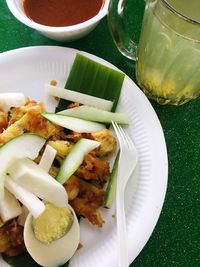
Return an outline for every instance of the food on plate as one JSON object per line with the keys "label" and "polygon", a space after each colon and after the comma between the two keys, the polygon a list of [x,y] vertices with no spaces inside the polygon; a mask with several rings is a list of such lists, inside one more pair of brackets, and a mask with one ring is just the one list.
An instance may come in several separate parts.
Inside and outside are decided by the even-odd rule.
{"label": "food on plate", "polygon": [[51,176],[37,164],[33,161],[27,158],[23,158],[14,162],[11,167],[7,169],[9,175],[17,184],[22,186],[25,189],[31,192],[40,198],[44,200],[54,204],[59,207],[65,207],[67,203],[67,198],[66,193],[62,185],[59,183]]}
{"label": "food on plate", "polygon": [[113,103],[114,102],[104,99],[78,92],[67,89],[63,90],[63,88],[60,88],[56,86],[46,84],[46,89],[47,93],[53,96],[77,103],[79,103],[92,106],[92,107],[99,108],[103,110],[109,111],[112,109]]}
{"label": "food on plate", "polygon": [[111,134],[110,130],[106,129],[104,130],[99,132],[93,133],[91,134],[93,139],[95,140],[99,142],[100,142],[100,146],[96,149],[96,155],[99,157],[106,157],[111,155],[115,149],[116,145],[116,141],[115,137]]}
{"label": "food on plate", "polygon": [[[25,97],[22,105],[11,105],[8,110],[0,110],[0,160],[3,164],[0,173],[0,196],[2,200],[0,207],[0,252],[10,256],[15,256],[26,250],[37,263],[43,266],[53,267],[64,263],[72,257],[78,248],[80,239],[80,228],[78,220],[83,217],[96,227],[102,227],[105,222],[98,208],[105,206],[105,192],[110,205],[114,196],[114,186],[111,191],[106,185],[112,183],[113,179],[108,183],[111,171],[109,159],[116,152],[117,142],[111,131],[103,123],[109,123],[113,120],[123,124],[128,124],[128,118],[123,113],[114,113],[119,97],[124,75],[119,72],[92,61],[81,55],[77,55],[74,62],[67,81],[68,90],[50,87],[50,91],[53,96],[66,98],[66,91],[69,96],[68,102],[61,100],[55,113],[49,113],[43,104]],[[91,87],[88,82],[90,78],[93,85],[98,82],[91,94]],[[97,122],[92,118],[91,113],[97,113]],[[89,102],[98,104],[98,108],[91,107]],[[66,109],[65,114],[57,114],[62,109]],[[72,116],[74,109],[78,110],[76,117]],[[84,96],[84,103],[80,103],[80,96]],[[78,92],[72,93],[75,85]],[[95,74],[91,79],[91,74],[95,69]],[[115,173],[118,168],[114,167]],[[4,208],[9,206],[8,211]],[[112,86],[116,86],[115,91]],[[102,121],[101,117],[106,117]]]}
{"label": "food on plate", "polygon": [[29,132],[42,136],[45,138],[49,138],[55,134],[59,134],[60,130],[61,130],[59,126],[51,124],[45,119],[43,117],[40,113],[44,111],[45,111],[44,105],[45,104],[36,102],[37,101],[27,99],[26,104],[17,108],[12,108],[8,114],[7,113],[8,121],[7,120],[8,126],[9,127],[2,129],[3,131],[0,136],[0,144],[3,144],[13,138],[24,133]]}
{"label": "food on plate", "polygon": [[4,223],[2,221],[2,225],[0,228],[0,253],[3,253],[9,256],[15,256],[21,254],[23,251],[24,253],[25,248],[23,236],[23,228],[22,226],[18,224],[17,218],[16,218]]}
{"label": "food on plate", "polygon": [[[26,249],[39,264],[45,265],[45,258],[42,248],[46,245],[42,244],[40,249],[32,251],[32,245],[41,242],[37,240],[32,228],[31,223],[34,217],[37,219],[45,213],[45,204],[41,199],[58,207],[67,205],[67,197],[74,214],[73,223],[76,223],[77,217],[84,217],[98,227],[102,227],[105,222],[98,208],[102,206],[102,202],[105,191],[105,186],[110,174],[109,162],[105,158],[115,152],[116,148],[116,141],[110,130],[106,129],[95,133],[65,132],[64,128],[53,123],[44,118],[41,113],[45,111],[44,105],[35,101],[26,98],[26,102],[23,106],[10,109],[7,114],[8,116],[7,126],[0,135],[0,140],[2,140],[2,146],[0,149],[0,156],[5,163],[4,171],[0,170],[5,177],[5,181],[1,183],[8,191],[20,201],[20,205],[29,209],[29,214],[25,220],[25,228],[19,224],[18,218],[19,214],[7,222],[2,222],[0,229],[0,236],[1,242],[0,251],[9,255],[17,255]],[[49,146],[53,149],[53,162],[46,167],[49,171],[45,171],[40,163],[44,152]],[[65,249],[63,253],[65,257],[56,258],[55,262],[60,259],[60,263],[67,261],[74,253],[78,245],[79,237],[76,237],[76,246],[74,243],[74,252],[70,244],[71,251]],[[19,132],[7,135],[13,125],[18,128],[19,122],[24,122]],[[69,241],[67,232],[63,237],[50,243],[57,243],[57,250],[59,245],[58,241],[64,239],[71,243],[71,238]],[[10,225],[15,227],[15,231],[11,231]],[[23,230],[26,233],[23,240]],[[27,115],[33,112],[34,116]],[[29,116],[28,120],[23,120]],[[37,124],[33,121],[37,119]],[[9,241],[11,237],[13,242]],[[6,155],[8,159],[5,161]],[[54,262],[51,257],[51,262]]]}
{"label": "food on plate", "polygon": [[105,194],[104,195],[103,202],[103,206],[107,208],[109,208],[111,205],[115,196],[116,188],[117,184],[117,180],[118,164],[120,152],[119,150],[115,159],[114,163],[110,177],[110,178],[107,185]]}
{"label": "food on plate", "polygon": [[[77,53],[69,74],[65,87],[70,90],[85,94],[94,96],[98,98],[105,99],[113,102],[111,111],[114,112],[117,106],[121,91],[121,90],[125,76],[125,74],[117,70],[115,70],[97,62],[81,54]],[[59,102],[59,105],[57,111],[64,110],[69,103],[72,103],[69,101],[63,100]],[[80,103],[82,104],[89,105],[93,106],[93,104],[90,100],[90,102]],[[102,109],[102,107],[98,107]]]}
{"label": "food on plate", "polygon": [[0,213],[2,221],[5,222],[9,221],[9,220],[19,216],[22,212],[22,209],[19,203],[15,197],[7,190],[5,188],[4,193],[4,197],[0,202]]}
{"label": "food on plate", "polygon": [[96,141],[84,138],[81,138],[81,139],[76,142],[78,143],[75,143],[68,154],[63,161],[57,174],[56,179],[58,181],[62,184],[66,182],[71,176],[81,165],[83,161],[85,156],[87,156],[89,152],[90,152],[96,148],[100,145],[100,143]]}
{"label": "food on plate", "polygon": [[88,121],[77,118],[72,117],[64,115],[52,113],[43,112],[42,115],[43,116],[48,120],[54,123],[63,127],[71,130],[77,132],[89,133],[93,132],[97,132],[102,130],[105,129],[105,126],[99,123]]}
{"label": "food on plate", "polygon": [[[0,173],[0,198],[1,200],[4,196],[4,182],[6,177],[6,173],[7,169],[14,159],[20,159],[24,157],[27,157],[31,159],[35,159],[38,155],[45,142],[44,138],[38,135],[32,134],[27,134],[27,133],[20,136],[17,135],[15,138],[9,139],[9,141],[3,144],[0,148],[0,161],[2,165],[1,164]],[[6,128],[0,135],[1,137],[7,130]]]}
{"label": "food on plate", "polygon": [[47,172],[49,172],[50,169],[52,165],[55,158],[57,152],[53,147],[48,144],[47,144],[40,160],[39,165],[39,166]]}
{"label": "food on plate", "polygon": [[12,107],[17,107],[22,106],[25,102],[25,98],[24,94],[20,93],[1,93],[0,96],[0,108],[1,110],[6,112]]}
{"label": "food on plate", "polygon": [[45,206],[43,202],[35,195],[31,192],[27,190],[22,186],[21,186],[17,183],[9,176],[7,178],[6,176],[5,185],[7,190],[13,194],[16,198],[18,200],[26,207],[33,216],[37,218],[39,216],[44,212],[45,208]]}
{"label": "food on plate", "polygon": [[128,120],[127,116],[123,113],[119,113],[106,111],[98,108],[85,105],[80,105],[82,106],[77,106],[73,108],[68,109],[58,112],[57,114],[65,115],[73,117],[90,121],[99,122],[107,124],[109,124],[113,121],[112,120],[120,124],[128,124]]}
{"label": "food on plate", "polygon": [[25,223],[24,230],[24,239],[26,248],[34,260],[39,264],[43,266],[59,266],[63,264],[69,260],[73,255],[77,249],[79,243],[80,235],[79,223],[77,219],[76,215],[70,205],[69,205],[64,208],[58,208],[54,206],[48,204],[44,214],[41,215],[41,218],[34,220],[30,213],[28,216]]}
{"label": "food on plate", "polygon": [[[32,229],[35,235],[36,239],[37,239],[43,243],[48,244],[64,236],[69,230],[70,229],[74,219],[73,214],[69,206],[59,207],[56,206],[50,203],[48,203],[44,206],[46,207],[44,212],[37,218],[32,218]],[[56,224],[53,222],[56,221]]]}

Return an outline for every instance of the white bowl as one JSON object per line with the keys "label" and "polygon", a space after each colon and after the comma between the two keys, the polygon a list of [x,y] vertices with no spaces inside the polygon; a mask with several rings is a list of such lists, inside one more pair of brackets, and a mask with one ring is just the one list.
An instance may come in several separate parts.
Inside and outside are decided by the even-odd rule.
{"label": "white bowl", "polygon": [[24,0],[6,0],[8,8],[9,8],[11,12],[16,18],[17,19],[24,24],[38,31],[45,36],[51,39],[59,41],[71,41],[76,40],[86,35],[93,30],[98,23],[107,13],[109,0],[105,0],[104,3],[101,8],[97,15],[86,21],[75,25],[62,27],[57,27],[47,26],[40,24],[37,23],[28,18],[24,12],[22,4]]}

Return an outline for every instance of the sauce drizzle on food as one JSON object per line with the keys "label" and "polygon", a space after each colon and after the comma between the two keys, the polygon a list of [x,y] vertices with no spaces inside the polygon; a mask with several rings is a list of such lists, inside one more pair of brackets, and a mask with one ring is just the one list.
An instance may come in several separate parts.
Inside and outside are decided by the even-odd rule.
{"label": "sauce drizzle on food", "polygon": [[49,26],[53,26],[57,27],[64,26],[69,26],[81,23],[93,17],[98,13],[101,8],[103,4],[103,0],[24,0],[23,5],[24,11],[27,16],[28,17],[37,23]]}

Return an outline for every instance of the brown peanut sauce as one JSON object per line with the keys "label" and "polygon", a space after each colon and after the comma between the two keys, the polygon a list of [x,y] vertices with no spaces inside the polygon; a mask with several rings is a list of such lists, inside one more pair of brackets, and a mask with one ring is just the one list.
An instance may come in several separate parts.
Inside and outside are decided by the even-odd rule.
{"label": "brown peanut sauce", "polygon": [[101,8],[103,4],[103,0],[24,0],[23,5],[24,11],[27,16],[32,20],[38,23],[43,25],[59,27],[64,26],[69,26],[81,23],[93,17],[98,13]]}

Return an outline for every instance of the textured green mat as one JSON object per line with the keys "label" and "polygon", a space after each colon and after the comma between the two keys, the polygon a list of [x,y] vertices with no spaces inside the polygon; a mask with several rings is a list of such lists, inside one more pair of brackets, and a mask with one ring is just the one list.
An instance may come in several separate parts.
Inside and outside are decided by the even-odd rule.
{"label": "textured green mat", "polygon": [[[168,149],[169,165],[169,183],[166,198],[161,216],[155,229],[144,249],[131,265],[131,267],[200,267],[200,236],[199,232],[200,224],[200,123],[200,98],[180,107],[160,106],[152,102],[154,108],[161,122],[164,132]],[[50,40],[17,22],[7,9],[5,0],[0,0],[0,52],[20,47],[39,45],[60,45],[80,49],[101,57],[117,66],[135,81],[134,68],[134,63],[120,55],[114,45],[108,30],[107,21],[105,17],[93,32],[86,37],[78,41],[70,43],[60,43]],[[126,17],[126,23],[132,36],[138,40],[141,24],[144,6],[143,0],[127,0]],[[17,266],[23,267],[22,264]],[[23,265],[27,267],[30,265]]]}

